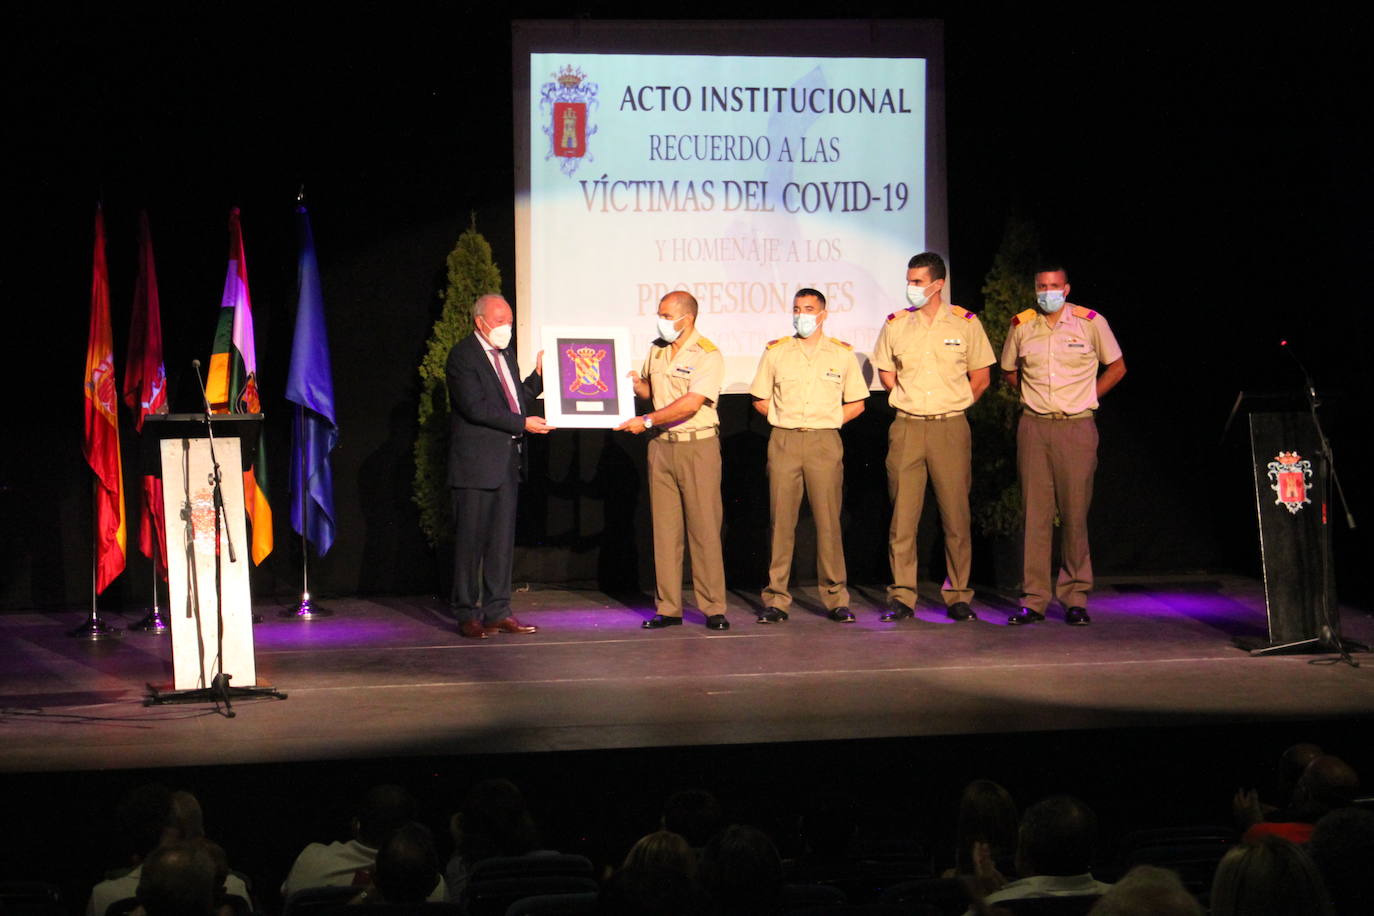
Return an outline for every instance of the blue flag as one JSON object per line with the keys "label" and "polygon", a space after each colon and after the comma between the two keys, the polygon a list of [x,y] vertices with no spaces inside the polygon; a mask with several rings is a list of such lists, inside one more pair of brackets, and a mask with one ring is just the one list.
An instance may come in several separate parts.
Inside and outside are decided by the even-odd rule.
{"label": "blue flag", "polygon": [[319,273],[310,221],[305,206],[297,206],[299,249],[298,274],[298,303],[290,367],[285,394],[295,405],[291,470],[291,520],[293,529],[315,545],[319,556],[331,548],[335,535],[332,478],[329,456],[338,439],[328,343]]}

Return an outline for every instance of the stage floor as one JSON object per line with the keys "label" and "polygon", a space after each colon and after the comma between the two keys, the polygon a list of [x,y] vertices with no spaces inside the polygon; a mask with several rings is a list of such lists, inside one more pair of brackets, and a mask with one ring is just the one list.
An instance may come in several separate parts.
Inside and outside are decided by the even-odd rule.
{"label": "stage floor", "polygon": [[[1360,668],[1330,663],[1333,656],[1252,657],[1232,645],[1232,637],[1265,635],[1264,599],[1259,582],[1230,576],[1169,579],[1117,578],[1101,583],[1091,605],[1092,626],[1069,628],[1056,607],[1046,623],[1020,629],[1003,624],[1012,607],[995,598],[974,602],[980,621],[958,624],[945,620],[935,592],[925,593],[915,619],[887,625],[878,620],[881,589],[855,589],[856,624],[835,624],[809,599],[780,625],[756,625],[752,595],[732,594],[729,632],[707,632],[701,615],[689,610],[685,626],[650,633],[639,628],[652,603],[646,598],[621,602],[598,592],[546,588],[518,593],[513,606],[520,620],[540,626],[538,634],[464,641],[435,599],[338,599],[325,602],[335,616],[308,622],[279,619],[276,607],[259,607],[266,621],[254,628],[259,684],[275,685],[289,699],[240,701],[228,720],[209,705],[144,707],[145,684],[170,684],[170,639],[132,632],[99,644],[67,637],[80,612],[0,614],[0,710],[6,739],[0,769],[13,772],[852,739],[1355,717],[1374,713],[1374,658],[1359,654]],[[1374,618],[1346,609],[1341,620],[1346,637],[1374,643]],[[115,615],[108,622],[125,626],[134,618]]]}

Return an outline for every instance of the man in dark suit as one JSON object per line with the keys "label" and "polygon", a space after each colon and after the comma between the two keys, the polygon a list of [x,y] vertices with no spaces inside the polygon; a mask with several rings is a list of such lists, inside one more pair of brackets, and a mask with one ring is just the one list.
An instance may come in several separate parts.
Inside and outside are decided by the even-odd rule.
{"label": "man in dark suit", "polygon": [[475,332],[457,343],[450,352],[445,368],[451,409],[451,435],[447,474],[455,521],[454,579],[450,601],[462,636],[482,640],[495,633],[534,633],[537,627],[522,625],[509,611],[518,490],[526,469],[525,434],[544,434],[551,430],[542,417],[531,415],[531,403],[542,391],[542,351],[533,373],[520,384],[511,340],[512,310],[500,295],[490,294],[479,297],[472,307]]}

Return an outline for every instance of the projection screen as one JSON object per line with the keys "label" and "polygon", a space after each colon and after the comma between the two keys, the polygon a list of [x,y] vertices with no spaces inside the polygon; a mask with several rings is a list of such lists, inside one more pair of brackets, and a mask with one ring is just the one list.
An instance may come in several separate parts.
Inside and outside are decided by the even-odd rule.
{"label": "projection screen", "polygon": [[531,369],[543,325],[617,325],[629,330],[632,352],[640,360],[653,339],[657,302],[668,290],[687,289],[700,303],[697,327],[725,355],[725,392],[746,391],[767,342],[791,333],[792,296],[800,287],[818,288],[828,299],[827,333],[852,344],[872,379],[867,359],[886,315],[905,306],[905,265],[910,256],[927,248],[945,253],[947,234],[943,130],[942,35],[939,22],[582,22],[516,22],[513,27],[516,202],[516,321],[521,368]]}

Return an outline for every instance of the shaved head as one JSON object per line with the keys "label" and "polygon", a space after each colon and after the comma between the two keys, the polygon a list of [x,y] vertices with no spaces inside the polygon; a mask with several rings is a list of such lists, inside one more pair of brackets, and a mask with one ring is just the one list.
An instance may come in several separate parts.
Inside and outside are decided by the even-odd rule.
{"label": "shaved head", "polygon": [[673,291],[664,296],[659,305],[673,308],[678,316],[685,314],[690,315],[694,320],[698,313],[699,307],[697,301],[691,294],[684,291]]}

